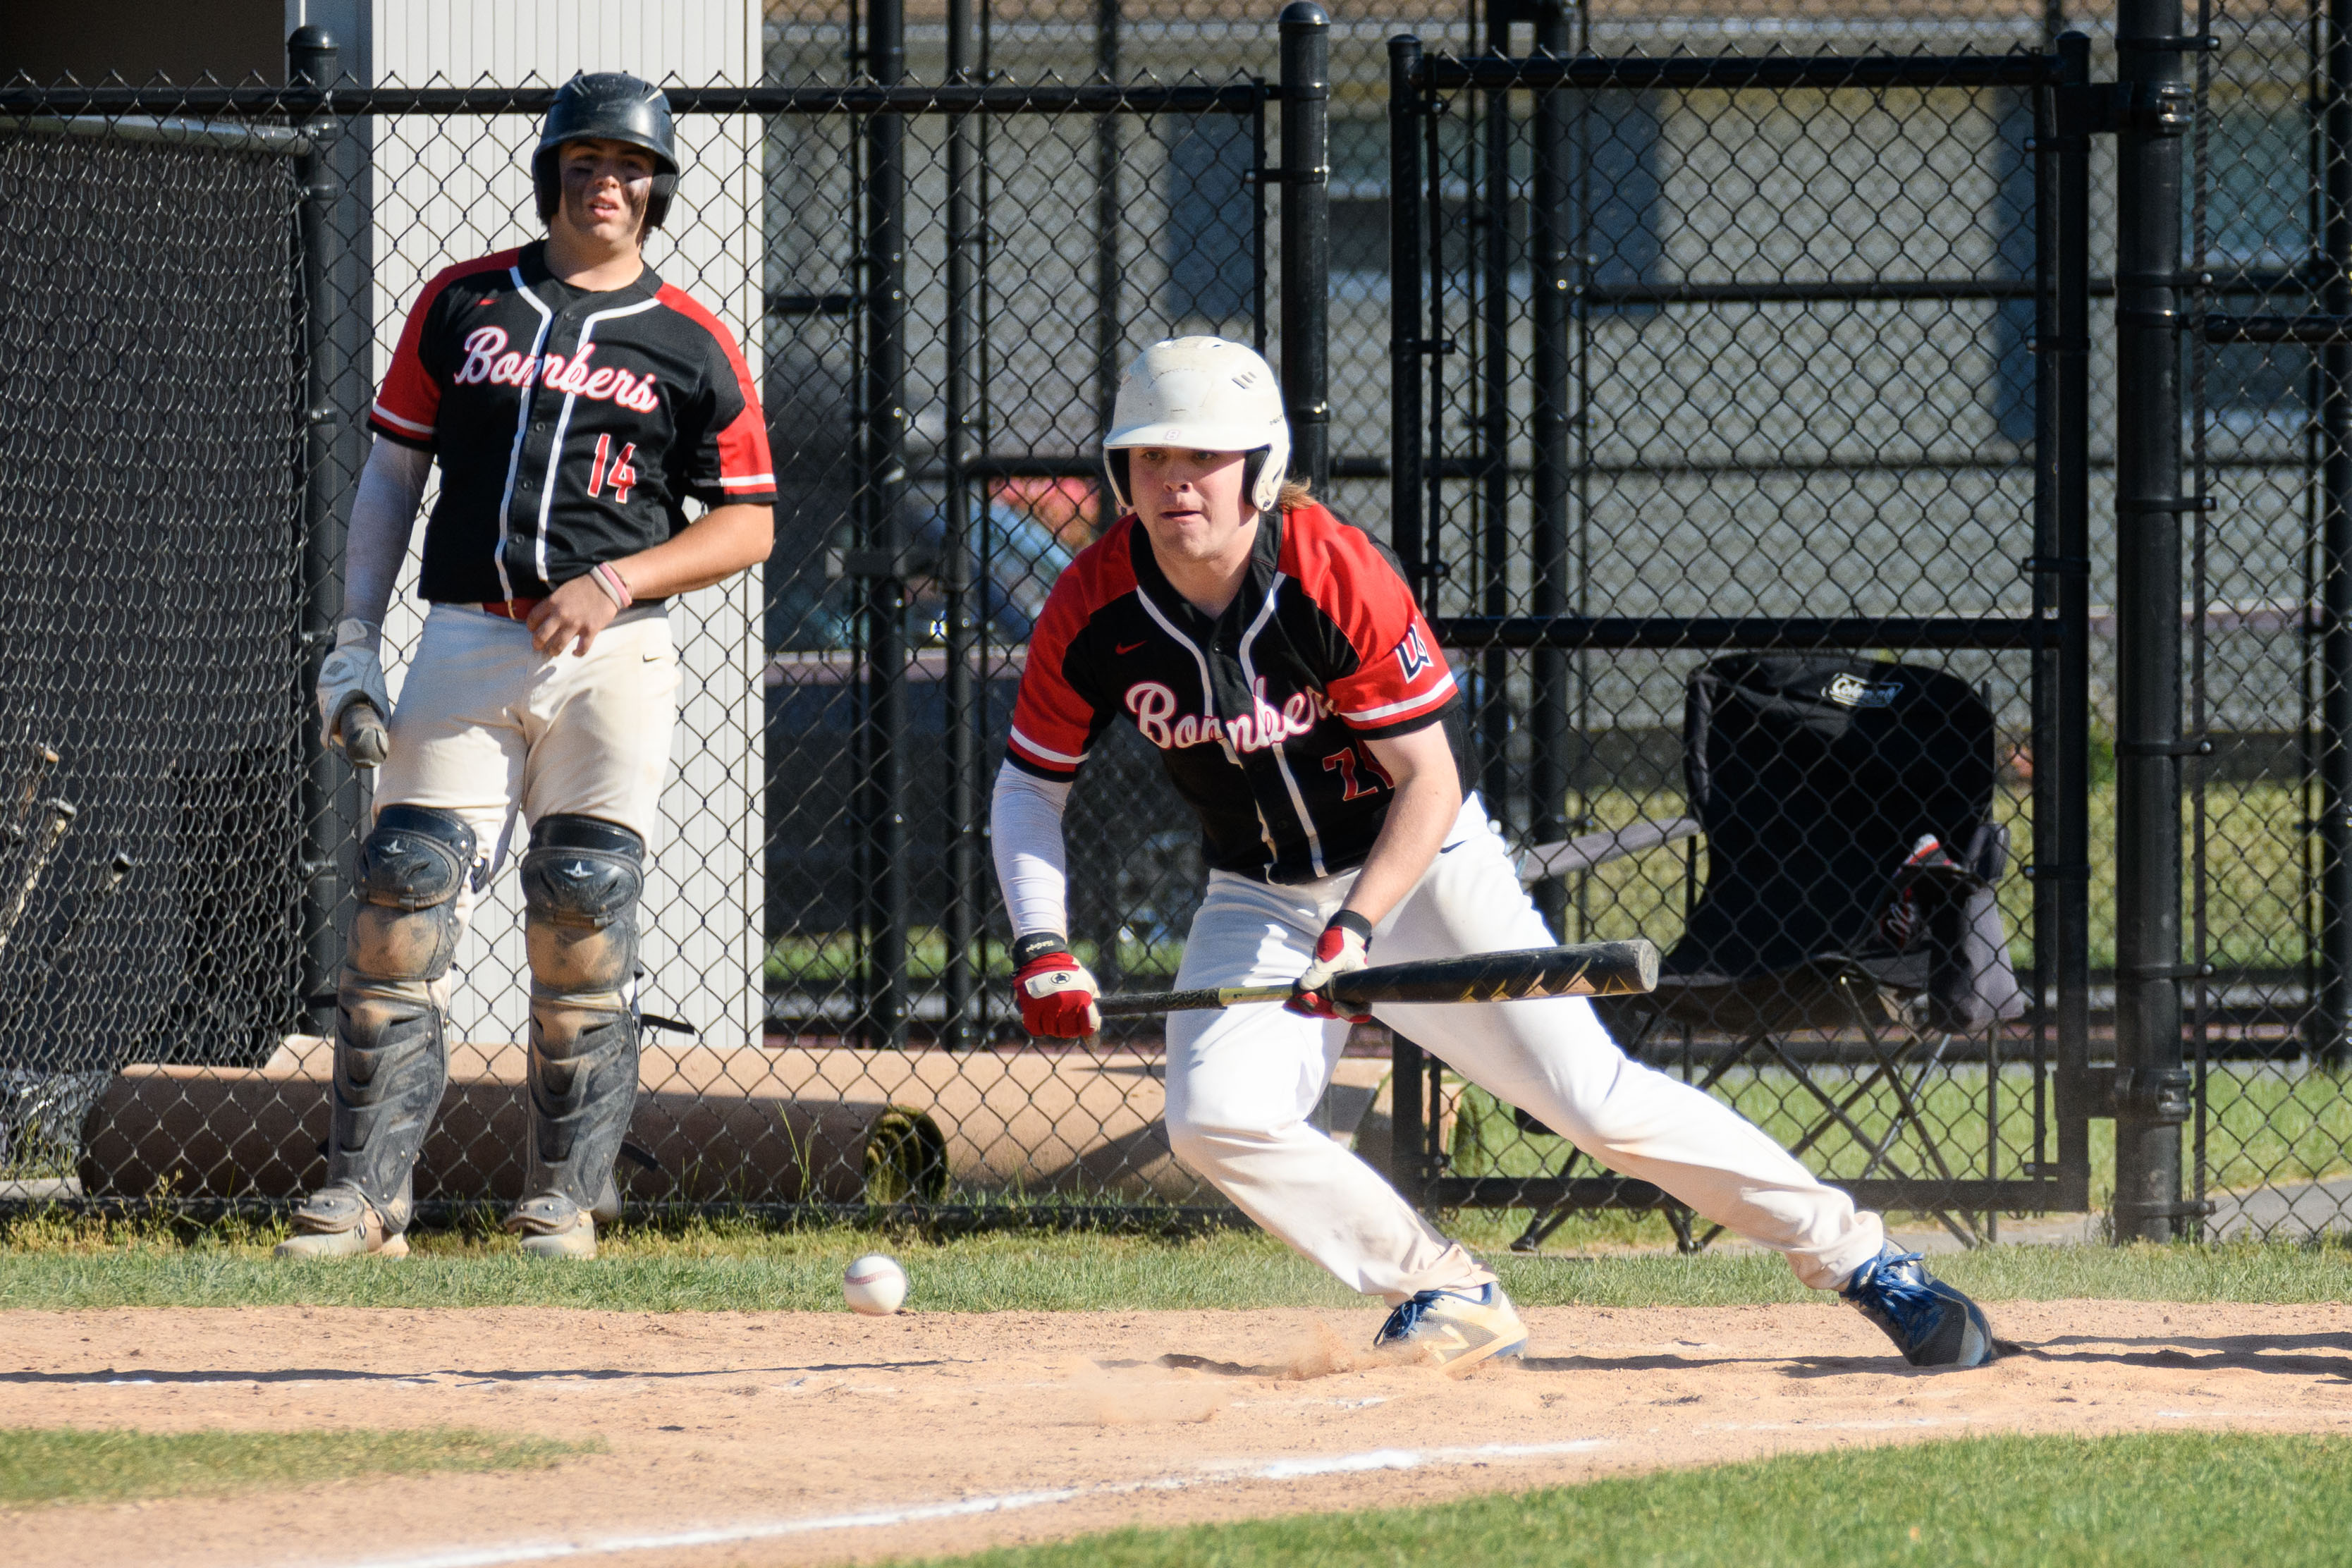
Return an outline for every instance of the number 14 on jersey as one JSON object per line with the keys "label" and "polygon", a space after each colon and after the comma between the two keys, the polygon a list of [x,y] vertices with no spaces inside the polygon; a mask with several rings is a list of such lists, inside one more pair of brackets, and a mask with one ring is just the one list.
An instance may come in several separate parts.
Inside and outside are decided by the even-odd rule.
{"label": "number 14 on jersey", "polygon": [[598,436],[586,494],[593,499],[599,497],[604,488],[610,486],[615,504],[626,504],[629,489],[636,484],[639,477],[633,464],[635,443],[625,445],[616,459],[611,457],[612,437],[606,434]]}

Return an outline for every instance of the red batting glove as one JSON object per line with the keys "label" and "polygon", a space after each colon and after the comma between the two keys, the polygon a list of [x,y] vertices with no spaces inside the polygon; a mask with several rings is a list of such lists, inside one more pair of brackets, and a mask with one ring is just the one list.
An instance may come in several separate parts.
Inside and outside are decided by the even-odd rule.
{"label": "red batting glove", "polygon": [[1295,984],[1292,996],[1284,1005],[1289,1010],[1305,1016],[1361,1023],[1370,1020],[1370,1011],[1360,1013],[1345,1009],[1329,995],[1328,987],[1334,977],[1367,967],[1371,924],[1357,912],[1344,910],[1334,915],[1318,938],[1312,962]]}
{"label": "red batting glove", "polygon": [[1015,942],[1014,956],[1020,961],[1015,976],[1015,989],[1024,1029],[1034,1037],[1082,1038],[1099,1032],[1102,1021],[1095,1001],[1100,988],[1095,978],[1068,950],[1066,939],[1056,933],[1034,933]]}

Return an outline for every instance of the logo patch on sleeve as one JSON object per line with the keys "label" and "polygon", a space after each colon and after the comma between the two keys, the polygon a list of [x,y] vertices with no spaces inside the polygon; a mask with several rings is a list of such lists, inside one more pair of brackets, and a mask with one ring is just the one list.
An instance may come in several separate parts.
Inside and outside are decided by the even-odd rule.
{"label": "logo patch on sleeve", "polygon": [[1433,660],[1422,638],[1418,626],[1409,628],[1393,651],[1408,684],[1432,666]]}

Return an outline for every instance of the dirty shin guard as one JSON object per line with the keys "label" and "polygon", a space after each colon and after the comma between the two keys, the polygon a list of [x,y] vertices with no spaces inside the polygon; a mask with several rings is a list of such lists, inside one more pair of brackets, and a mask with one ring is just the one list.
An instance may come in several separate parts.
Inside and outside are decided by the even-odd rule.
{"label": "dirty shin guard", "polygon": [[638,1085],[638,1034],[633,995],[644,841],[630,829],[587,816],[557,814],[536,823],[521,868],[526,910],[526,942],[532,975],[530,1079],[533,1110],[530,1170],[522,1219],[535,1198],[558,1194],[581,1210],[596,1210],[609,1193],[614,1163],[633,1111]]}
{"label": "dirty shin guard", "polygon": [[457,938],[457,896],[476,856],[475,835],[459,816],[436,809],[394,805],[383,809],[362,847],[358,867],[359,910],[352,924],[339,991],[328,1186],[355,1189],[376,1210],[388,1235],[403,1231],[410,1216],[412,1170],[446,1083],[442,983],[449,969]]}

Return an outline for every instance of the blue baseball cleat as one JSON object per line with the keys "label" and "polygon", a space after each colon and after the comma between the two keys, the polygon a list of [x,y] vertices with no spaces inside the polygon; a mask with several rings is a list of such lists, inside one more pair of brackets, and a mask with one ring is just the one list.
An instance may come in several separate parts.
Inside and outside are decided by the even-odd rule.
{"label": "blue baseball cleat", "polygon": [[1989,1363],[1998,1352],[1984,1311],[1961,1291],[1927,1273],[1917,1253],[1901,1251],[1888,1242],[1878,1256],[1860,1267],[1838,1292],[1885,1332],[1913,1366],[1965,1369]]}
{"label": "blue baseball cleat", "polygon": [[1424,1289],[1393,1309],[1374,1341],[1375,1350],[1402,1349],[1418,1352],[1423,1360],[1454,1374],[1490,1359],[1522,1355],[1527,1346],[1527,1329],[1498,1283],[1490,1282],[1473,1290]]}

